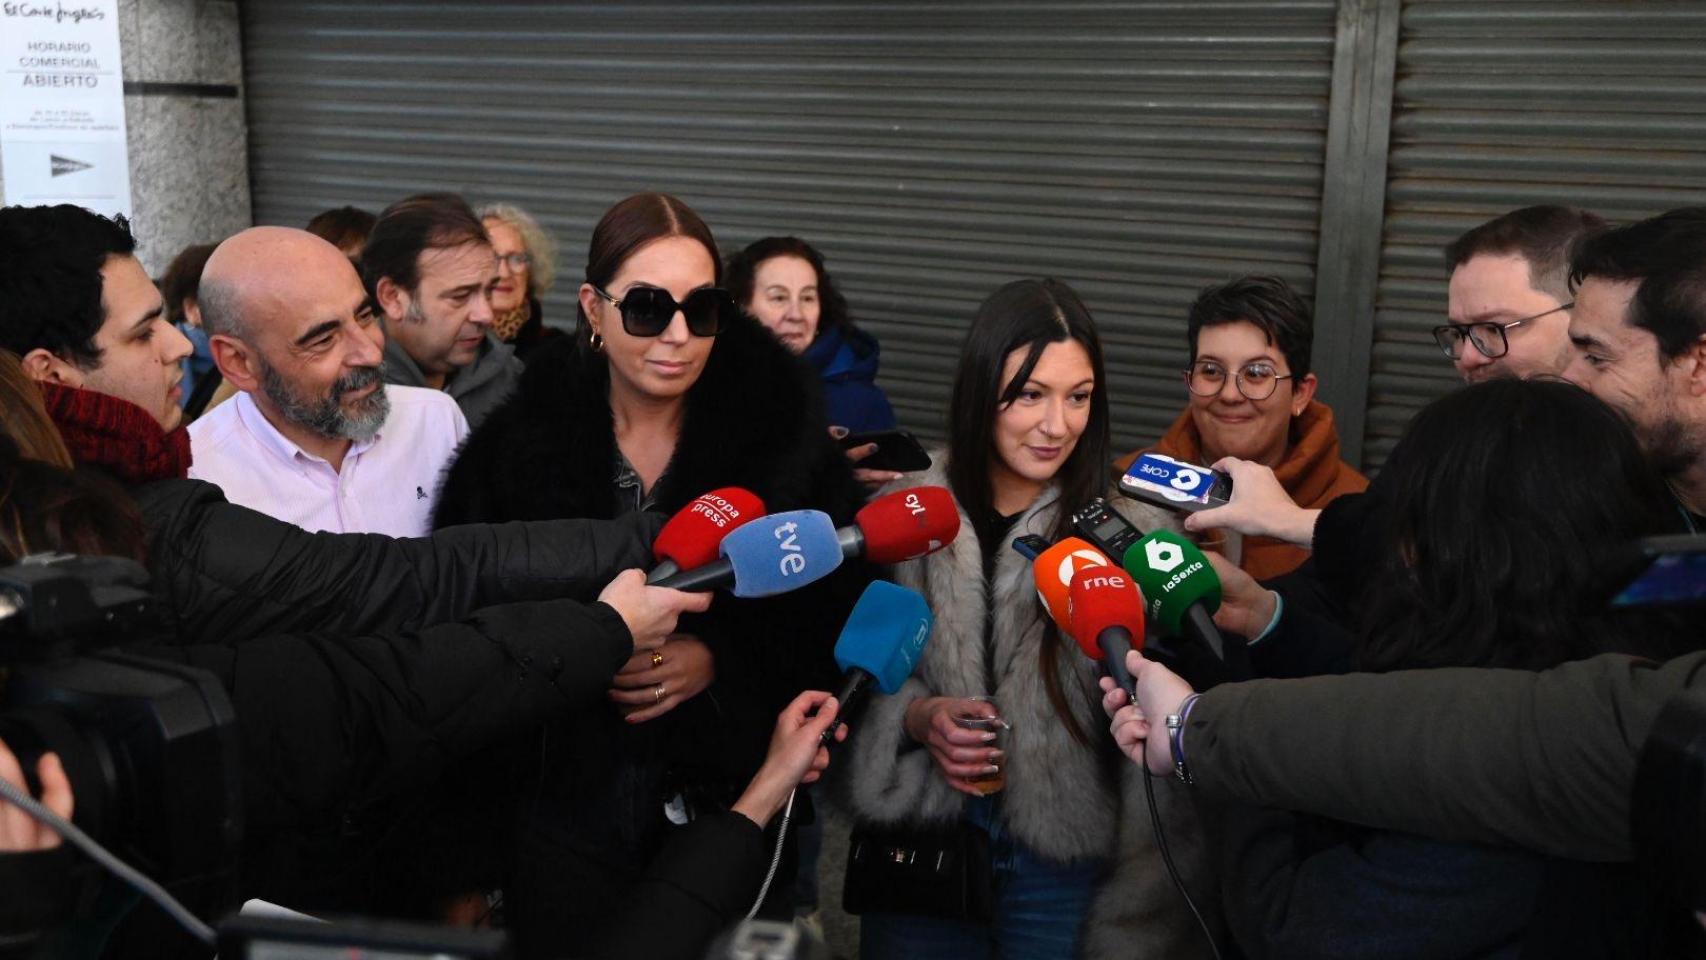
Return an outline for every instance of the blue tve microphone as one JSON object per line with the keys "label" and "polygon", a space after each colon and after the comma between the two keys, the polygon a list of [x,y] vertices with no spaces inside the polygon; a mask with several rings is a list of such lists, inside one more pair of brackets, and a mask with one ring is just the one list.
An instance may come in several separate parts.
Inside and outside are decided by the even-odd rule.
{"label": "blue tve microphone", "polygon": [[841,564],[844,554],[833,522],[827,513],[815,510],[794,510],[762,516],[731,531],[719,544],[719,560],[662,579],[651,585],[693,592],[726,587],[735,596],[747,598],[765,597],[792,591],[827,576]]}
{"label": "blue tve microphone", "polygon": [[[873,684],[884,694],[894,694],[914,671],[933,626],[933,616],[923,596],[916,591],[882,580],[874,580],[866,589],[849,615],[835,647],[835,660],[846,675],[846,682],[837,697],[841,722],[845,722]],[[827,745],[833,742],[834,726],[824,733],[823,742]]]}

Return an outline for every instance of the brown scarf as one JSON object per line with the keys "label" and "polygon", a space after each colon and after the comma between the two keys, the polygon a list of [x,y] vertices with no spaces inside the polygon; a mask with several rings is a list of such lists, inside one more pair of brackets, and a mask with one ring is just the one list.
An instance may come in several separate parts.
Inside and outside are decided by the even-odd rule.
{"label": "brown scarf", "polygon": [[531,317],[531,300],[527,299],[513,310],[494,316],[492,332],[500,341],[508,343],[513,341]]}

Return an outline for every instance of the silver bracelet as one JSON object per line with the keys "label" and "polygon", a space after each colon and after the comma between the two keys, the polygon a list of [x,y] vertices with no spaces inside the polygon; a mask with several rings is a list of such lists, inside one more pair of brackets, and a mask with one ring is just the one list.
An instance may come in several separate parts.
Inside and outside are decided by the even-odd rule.
{"label": "silver bracelet", "polygon": [[1185,721],[1192,707],[1201,695],[1194,693],[1181,702],[1178,713],[1166,715],[1165,721],[1168,732],[1169,745],[1175,773],[1179,780],[1187,784],[1193,783],[1185,758],[1182,741]]}

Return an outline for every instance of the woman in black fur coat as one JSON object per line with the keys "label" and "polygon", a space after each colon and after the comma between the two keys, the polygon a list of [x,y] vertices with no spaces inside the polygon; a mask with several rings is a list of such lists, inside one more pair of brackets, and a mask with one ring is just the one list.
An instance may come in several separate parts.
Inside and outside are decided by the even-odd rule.
{"label": "woman in black fur coat", "polygon": [[[645,508],[672,514],[701,493],[732,484],[756,492],[769,512],[803,508],[826,510],[839,526],[850,522],[865,493],[829,436],[816,377],[758,322],[740,313],[720,287],[721,266],[710,230],[688,206],[668,195],[641,193],[608,210],[592,236],[576,334],[535,353],[515,395],[469,438],[441,488],[435,524],[565,517],[610,517]],[[807,589],[759,601],[719,594],[708,614],[688,620],[655,658],[638,656],[617,677],[610,708],[557,723],[513,761],[509,776],[540,774],[539,783],[527,782],[506,894],[510,922],[523,954],[567,953],[614,908],[671,829],[694,811],[724,806],[762,759],[770,719],[799,691],[836,682],[831,654],[838,629],[869,576],[853,564]]]}

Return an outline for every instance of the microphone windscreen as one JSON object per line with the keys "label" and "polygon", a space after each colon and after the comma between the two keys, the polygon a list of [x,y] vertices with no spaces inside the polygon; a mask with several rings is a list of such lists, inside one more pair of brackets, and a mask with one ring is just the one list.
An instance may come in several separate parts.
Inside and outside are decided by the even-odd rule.
{"label": "microphone windscreen", "polygon": [[1076,537],[1069,537],[1061,540],[1039,555],[1033,563],[1033,576],[1040,600],[1051,618],[1062,631],[1070,633],[1069,604],[1069,588],[1074,574],[1085,567],[1100,566],[1112,566],[1112,561],[1087,541]]}
{"label": "microphone windscreen", "polygon": [[729,592],[741,597],[766,597],[794,590],[825,577],[840,565],[843,555],[834,524],[826,512],[814,510],[797,510],[766,515],[741,526],[724,537],[719,546],[720,553],[729,559],[733,569],[734,583]]}
{"label": "microphone windscreen", "polygon": [[1131,576],[1117,567],[1085,567],[1075,573],[1069,588],[1070,632],[1086,655],[1098,661],[1104,657],[1099,638],[1110,627],[1121,627],[1130,635],[1133,649],[1141,649],[1144,636],[1143,596]]}
{"label": "microphone windscreen", "polygon": [[844,673],[859,668],[869,673],[884,694],[895,694],[914,670],[933,626],[933,616],[924,597],[917,592],[883,580],[875,580],[869,584],[849,615],[835,646],[835,661]]}
{"label": "microphone windscreen", "polygon": [[954,540],[960,529],[959,512],[951,494],[946,488],[938,486],[922,486],[895,491],[871,501],[856,514],[855,523],[865,539],[865,557],[874,563],[893,564],[918,558],[941,549]]}
{"label": "microphone windscreen", "polygon": [[666,522],[653,544],[653,556],[658,562],[673,561],[679,569],[688,570],[702,566],[719,557],[719,544],[728,533],[763,514],[765,505],[758,496],[742,488],[725,487],[701,495],[686,505]]}
{"label": "microphone windscreen", "polygon": [[1151,532],[1129,548],[1123,559],[1122,566],[1136,581],[1145,601],[1148,620],[1165,635],[1182,635],[1185,614],[1194,604],[1201,603],[1210,614],[1219,608],[1221,597],[1221,583],[1200,548],[1177,533],[1165,529]]}

